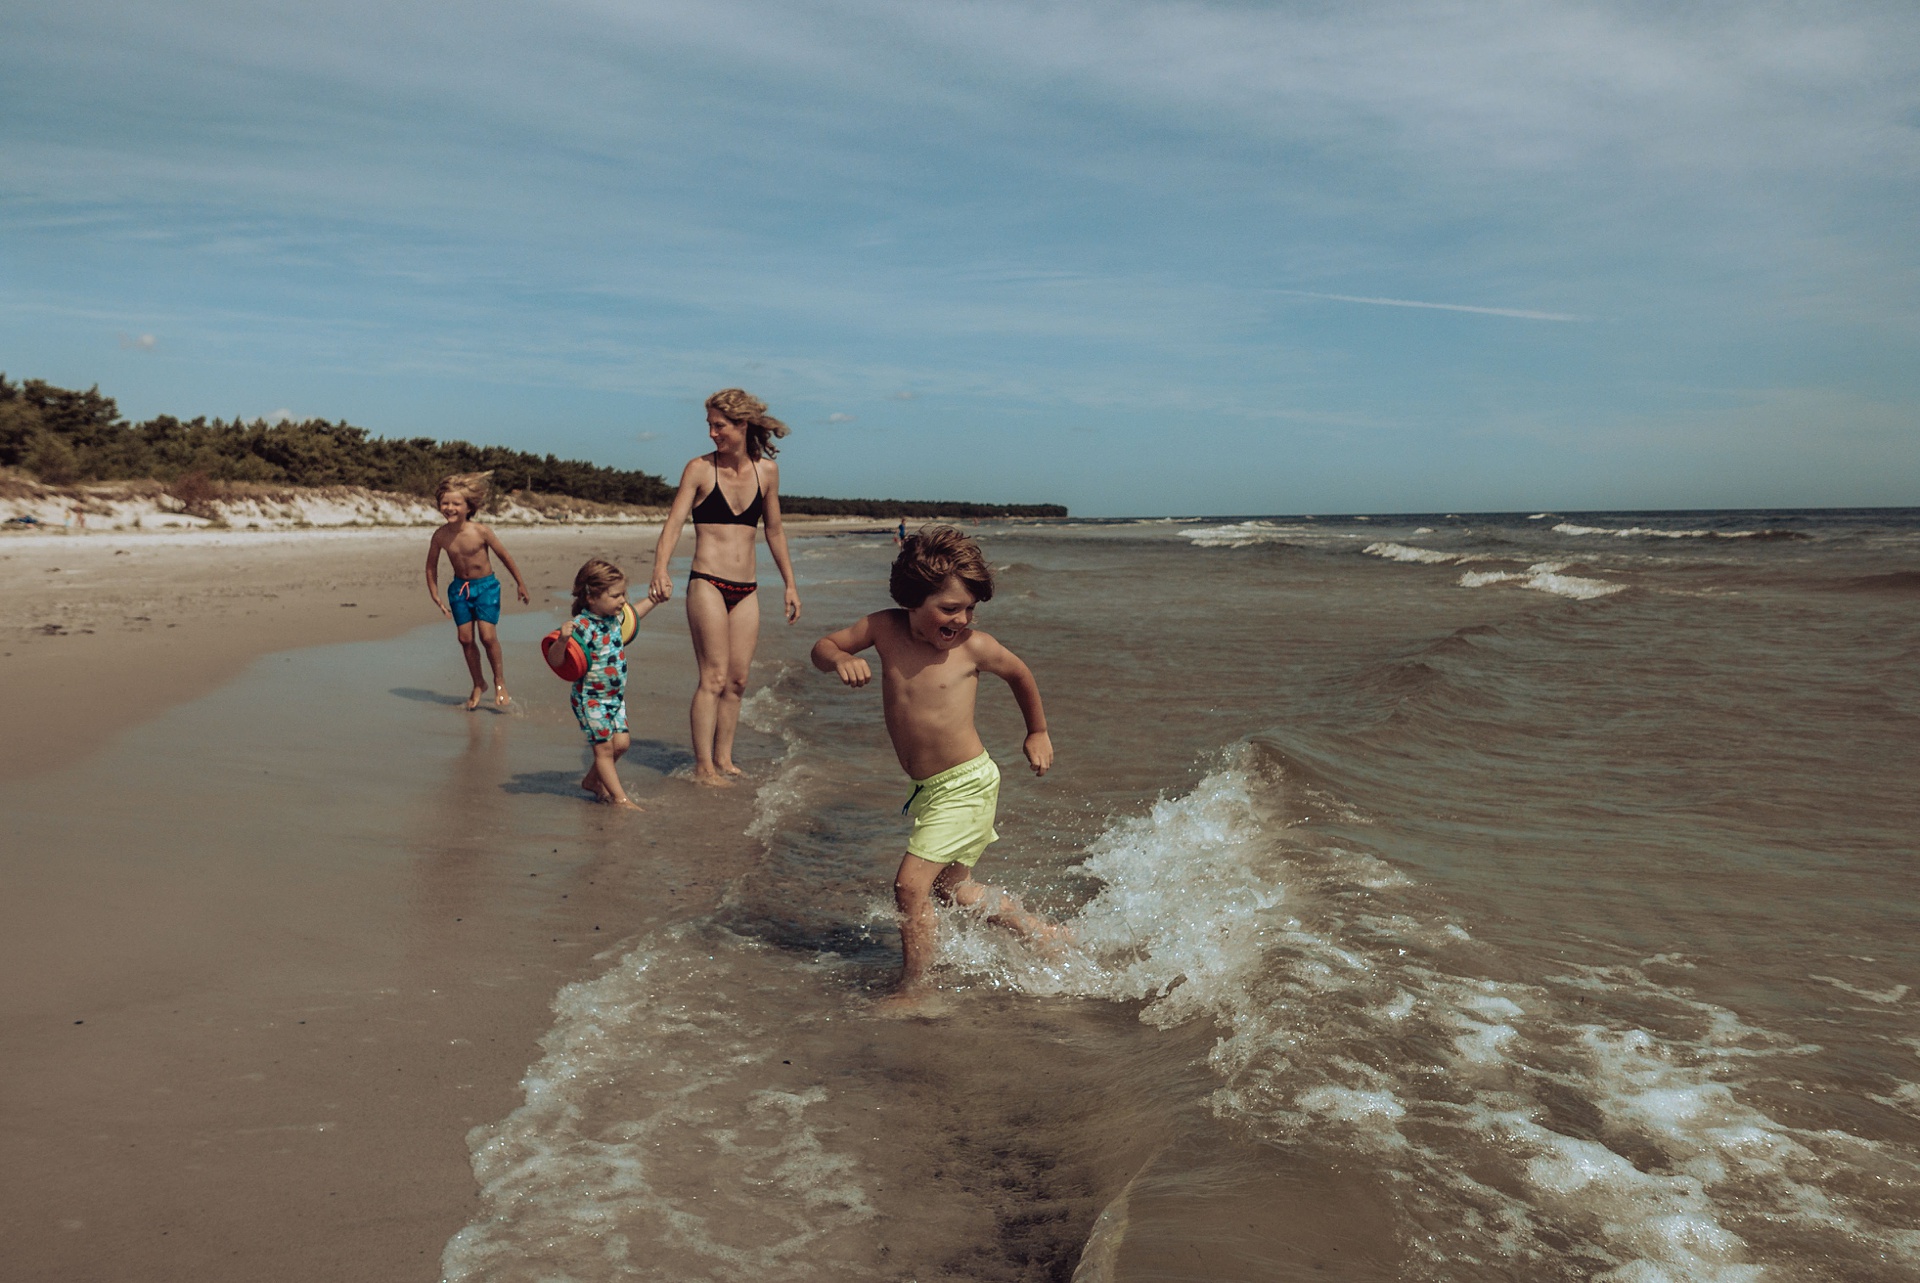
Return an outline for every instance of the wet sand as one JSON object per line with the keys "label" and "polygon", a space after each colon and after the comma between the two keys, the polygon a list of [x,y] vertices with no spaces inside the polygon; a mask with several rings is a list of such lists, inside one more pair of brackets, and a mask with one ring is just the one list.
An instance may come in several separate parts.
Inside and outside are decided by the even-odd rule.
{"label": "wet sand", "polygon": [[[622,772],[649,814],[621,816],[587,804],[570,786],[585,765],[560,684],[537,665],[533,643],[564,603],[545,601],[591,553],[643,569],[652,529],[503,531],[536,597],[532,608],[511,604],[502,625],[517,713],[464,713],[465,669],[420,580],[425,531],[292,536],[97,537],[0,543],[0,674],[9,707],[0,778],[9,895],[0,907],[0,964],[12,980],[0,1002],[0,1068],[11,1087],[0,1107],[9,1160],[0,1167],[0,1235],[9,1277],[80,1279],[435,1279],[442,1247],[476,1206],[465,1131],[513,1109],[560,985],[593,973],[607,950],[665,915],[699,911],[744,867],[750,788],[714,795],[670,776],[684,761],[685,696],[694,674],[679,602],[655,614],[634,645],[633,751]],[[745,735],[744,760],[774,751]]]}

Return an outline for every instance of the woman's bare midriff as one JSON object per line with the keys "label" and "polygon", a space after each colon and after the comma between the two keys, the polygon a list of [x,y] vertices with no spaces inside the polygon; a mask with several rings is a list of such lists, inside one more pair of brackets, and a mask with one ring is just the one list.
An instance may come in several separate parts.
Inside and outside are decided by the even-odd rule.
{"label": "woman's bare midriff", "polygon": [[694,526],[695,544],[692,570],[741,583],[755,581],[757,528],[740,525],[706,524]]}

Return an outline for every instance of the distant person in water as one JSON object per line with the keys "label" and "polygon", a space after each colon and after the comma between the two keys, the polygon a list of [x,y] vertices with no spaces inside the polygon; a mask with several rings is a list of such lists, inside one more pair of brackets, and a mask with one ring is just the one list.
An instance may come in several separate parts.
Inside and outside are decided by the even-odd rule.
{"label": "distant person in water", "polygon": [[904,545],[907,535],[906,525],[904,517],[900,517],[894,537],[894,541],[897,547]]}
{"label": "distant person in water", "polygon": [[[615,767],[630,745],[625,698],[627,672],[623,636],[624,614],[629,605],[627,579],[617,565],[594,557],[581,566],[575,577],[570,625],[551,644],[563,651],[569,639],[579,645],[586,661],[586,671],[573,685],[569,701],[593,754],[593,763],[578,787],[595,795],[602,803],[632,810],[644,810],[626,795]],[[637,621],[649,614],[657,603],[646,598],[631,606]]]}
{"label": "distant person in water", "polygon": [[934,899],[973,910],[1029,939],[1052,940],[1061,928],[1023,908],[1016,896],[972,880],[972,869],[993,840],[1000,773],[976,730],[973,713],[982,672],[1007,682],[1027,724],[1023,752],[1036,775],[1045,775],[1054,758],[1038,685],[1026,664],[993,637],[972,627],[975,607],[993,596],[992,571],[975,542],[954,527],[929,526],[906,538],[890,572],[890,594],[900,608],[876,612],[816,642],[811,655],[815,667],[858,689],[871,681],[871,669],[859,653],[872,646],[881,660],[884,719],[900,764],[914,785],[905,810],[914,820],[894,885],[902,938],[903,966],[896,998],[911,1000],[925,994],[935,946]]}
{"label": "distant person in water", "polygon": [[649,595],[656,603],[668,600],[673,592],[669,564],[684,523],[691,517],[696,537],[687,590],[687,613],[700,675],[689,712],[696,784],[729,786],[741,770],[733,761],[734,740],[758,635],[760,615],[756,578],[757,528],[764,517],[768,548],[784,582],[783,611],[789,625],[798,620],[801,608],[786,542],[779,503],[775,440],[790,431],[762,402],[739,388],[717,392],[706,401],[707,429],[715,449],[688,462],[656,548]]}
{"label": "distant person in water", "polygon": [[[520,603],[531,600],[516,564],[492,530],[474,520],[490,497],[489,472],[447,475],[436,488],[436,505],[446,522],[431,537],[425,568],[427,589],[438,610],[457,624],[457,634],[471,678],[471,691],[464,707],[475,710],[486,694],[481,652],[483,646],[493,674],[493,700],[502,709],[512,702],[504,678],[502,654],[496,631],[501,605],[501,587],[489,561],[489,552],[496,554],[514,578]],[[438,586],[438,561],[444,551],[454,575],[442,603]]]}

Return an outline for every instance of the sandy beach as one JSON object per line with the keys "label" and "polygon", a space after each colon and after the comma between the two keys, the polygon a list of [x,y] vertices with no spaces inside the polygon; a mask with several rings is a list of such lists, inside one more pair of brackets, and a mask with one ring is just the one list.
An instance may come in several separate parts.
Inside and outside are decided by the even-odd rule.
{"label": "sandy beach", "polygon": [[[700,824],[689,822],[691,787],[674,780],[693,670],[677,600],[636,641],[635,752],[626,768],[650,814],[624,818],[556,797],[572,845],[526,830],[496,802],[512,717],[459,710],[465,676],[448,625],[415,641],[431,682],[369,691],[355,683],[356,648],[436,624],[421,576],[426,530],[391,531],[15,537],[0,543],[0,674],[9,710],[0,762],[0,803],[8,811],[10,891],[2,918],[7,985],[0,1056],[8,1081],[0,1224],[11,1279],[433,1279],[446,1240],[471,1217],[476,1196],[465,1131],[513,1109],[556,990],[664,908],[695,906],[734,875],[752,790],[700,795]],[[344,723],[390,706],[411,723],[430,718],[450,748],[444,815],[407,816],[404,866],[385,858],[393,838],[371,839],[368,856],[299,848],[303,820],[340,792],[322,742],[364,752],[372,790],[411,776],[419,761],[385,757],[375,726],[323,725],[330,705]],[[538,665],[532,645],[586,555],[607,555],[644,575],[654,527],[506,530],[535,602],[506,608],[510,683],[535,720],[563,717],[565,688]],[[408,813],[419,796],[397,787],[389,810]],[[533,791],[570,792],[536,771]]]}

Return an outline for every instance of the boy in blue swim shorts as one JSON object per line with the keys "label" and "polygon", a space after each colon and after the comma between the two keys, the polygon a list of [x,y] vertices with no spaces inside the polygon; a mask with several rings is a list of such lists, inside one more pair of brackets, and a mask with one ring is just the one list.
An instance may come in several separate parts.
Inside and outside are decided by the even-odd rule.
{"label": "boy in blue swim shorts", "polygon": [[[496,631],[500,613],[501,588],[489,562],[489,551],[498,555],[515,580],[519,600],[525,604],[531,600],[516,565],[490,528],[473,520],[488,499],[490,473],[455,474],[442,479],[436,491],[436,503],[446,523],[433,534],[426,560],[426,580],[430,598],[446,617],[453,619],[473,685],[465,708],[475,710],[486,693],[481,658],[483,646],[494,676],[494,704],[503,709],[512,702],[504,682],[503,659]],[[455,576],[442,604],[437,581],[439,557],[444,551]]]}
{"label": "boy in blue swim shorts", "polygon": [[1030,939],[1052,939],[1059,927],[1023,909],[1016,897],[971,879],[972,869],[997,834],[993,828],[1001,776],[974,726],[974,706],[981,672],[1006,681],[1027,723],[1023,752],[1037,776],[1052,766],[1053,752],[1037,683],[1027,666],[997,640],[972,627],[975,606],[993,595],[992,571],[975,542],[954,528],[933,525],[905,538],[892,568],[889,592],[901,608],[877,612],[815,643],[813,665],[857,689],[871,681],[871,669],[858,653],[873,646],[881,662],[884,718],[899,761],[914,785],[905,809],[914,822],[894,885],[901,922],[903,968],[895,999],[913,1001],[931,988],[928,978],[935,947],[934,899],[986,913],[989,920]]}

